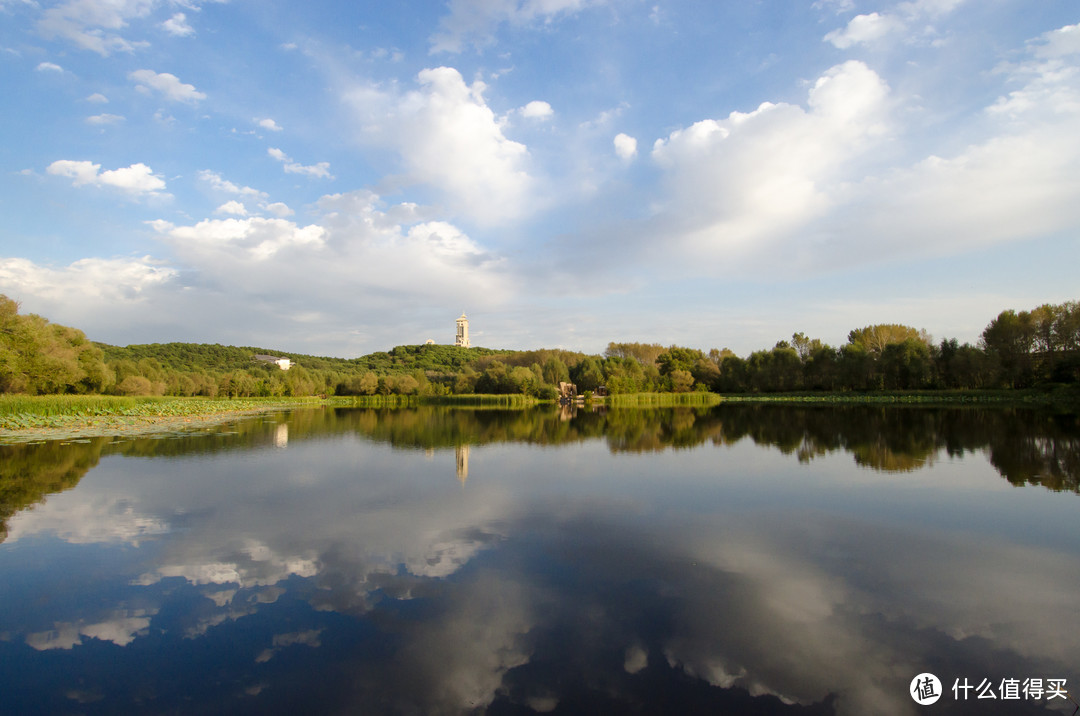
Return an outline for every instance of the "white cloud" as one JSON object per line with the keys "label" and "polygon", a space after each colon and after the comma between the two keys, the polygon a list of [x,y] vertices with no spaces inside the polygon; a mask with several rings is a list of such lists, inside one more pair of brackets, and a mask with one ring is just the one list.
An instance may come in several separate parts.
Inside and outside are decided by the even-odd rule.
{"label": "white cloud", "polygon": [[90,94],[86,99],[87,102],[105,104],[109,102],[107,97],[99,93]]}
{"label": "white cloud", "polygon": [[104,114],[95,115],[87,117],[85,121],[90,124],[97,125],[113,125],[125,121],[125,117],[118,115],[103,113]]}
{"label": "white cloud", "polygon": [[89,161],[59,160],[50,164],[46,171],[50,174],[72,178],[75,186],[97,183],[100,166]]}
{"label": "white cloud", "polygon": [[885,132],[888,87],[883,80],[863,63],[852,61],[834,67],[818,79],[808,96],[809,111],[795,105],[764,103],[751,113],[734,112],[722,120],[706,119],[656,142],[651,156],[667,173],[668,201],[661,211],[670,223],[681,226],[684,238],[699,249],[724,252],[747,250],[825,213],[832,204],[831,183],[843,176],[848,162],[857,158]]}
{"label": "white cloud", "polygon": [[1034,48],[1035,56],[1042,59],[1053,58],[1059,58],[1080,53],[1080,23],[1067,26],[1042,34]]}
{"label": "white cloud", "polygon": [[361,115],[363,137],[368,141],[393,148],[401,155],[412,180],[434,185],[449,198],[452,208],[484,223],[496,223],[525,214],[536,200],[535,182],[526,170],[530,154],[525,146],[504,136],[498,120],[483,98],[485,85],[478,81],[468,86],[458,71],[448,67],[422,70],[417,76],[420,89],[400,96],[372,87],[356,89],[347,98]]}
{"label": "white cloud", "polygon": [[175,13],[172,17],[161,24],[162,29],[171,35],[178,37],[185,37],[195,35],[194,29],[187,23],[187,19],[185,13]]}
{"label": "white cloud", "polygon": [[446,52],[457,53],[463,50],[465,44],[483,45],[491,42],[493,34],[500,24],[526,25],[537,21],[550,22],[560,15],[574,14],[592,2],[588,0],[449,0],[450,13],[440,20],[440,31],[430,38],[431,53]]}
{"label": "white cloud", "polygon": [[58,160],[49,165],[46,171],[50,174],[72,178],[74,186],[92,185],[97,186],[108,186],[120,189],[132,195],[159,196],[166,187],[164,180],[154,174],[151,168],[144,164],[138,163],[122,168],[100,172],[100,165],[88,161]]}
{"label": "white cloud", "polygon": [[[665,173],[665,191],[655,204],[649,233],[671,237],[669,252],[680,262],[693,254],[705,271],[785,270],[802,271],[832,270],[890,259],[948,255],[1005,242],[1061,235],[1080,227],[1080,133],[1080,56],[1070,51],[1072,26],[1047,33],[1029,44],[1029,60],[1006,66],[1002,76],[1009,89],[964,129],[970,143],[949,153],[931,154],[913,145],[898,153],[906,136],[885,82],[862,63],[850,62],[833,68],[815,83],[804,107],[765,103],[753,112],[699,122],[656,142],[652,156]],[[882,160],[884,146],[890,146],[894,161]],[[781,266],[775,262],[777,254],[787,257]]]}
{"label": "white cloud", "polygon": [[881,40],[891,33],[902,31],[906,25],[898,18],[891,15],[883,15],[876,12],[870,14],[858,15],[851,19],[846,27],[841,30],[835,30],[825,35],[824,40],[829,42],[839,49],[847,49],[857,44],[870,44]]}
{"label": "white cloud", "polygon": [[158,73],[148,69],[142,69],[129,73],[129,78],[136,83],[136,89],[146,93],[153,91],[159,92],[171,101],[193,104],[206,98],[205,94],[197,90],[193,85],[182,83],[176,76],[169,73]]}
{"label": "white cloud", "polygon": [[216,214],[229,214],[242,217],[249,215],[244,205],[240,202],[234,200],[230,200],[217,208],[214,212]]}
{"label": "white cloud", "polygon": [[274,202],[265,205],[263,208],[270,213],[280,218],[284,218],[293,215],[295,212],[283,202]]}
{"label": "white cloud", "polygon": [[335,178],[329,172],[329,162],[320,162],[311,166],[302,165],[294,161],[281,150],[277,148],[268,148],[268,155],[284,164],[284,171],[287,173],[293,173],[305,175],[317,178],[324,178],[331,179]]}
{"label": "white cloud", "polygon": [[76,261],[65,267],[57,268],[39,265],[26,259],[14,258],[0,259],[0,283],[18,294],[35,297],[56,310],[92,304],[103,308],[111,303],[136,301],[143,294],[153,288],[167,283],[178,276],[175,270],[145,256],[141,258],[87,258]]}
{"label": "white cloud", "polygon": [[613,143],[616,154],[619,158],[625,161],[629,161],[637,155],[638,151],[636,138],[630,136],[624,133],[619,133],[614,138]]}
{"label": "white cloud", "polygon": [[325,232],[322,227],[315,225],[300,227],[289,221],[256,217],[241,219],[204,220],[193,226],[175,226],[155,221],[154,228],[168,237],[176,248],[185,255],[205,258],[218,255],[230,255],[235,256],[238,252],[249,260],[263,261],[286,249],[293,248],[318,249],[325,245]]}
{"label": "white cloud", "polygon": [[106,56],[116,51],[129,52],[147,43],[130,42],[119,35],[119,31],[127,27],[129,19],[146,17],[155,5],[155,0],[68,0],[45,10],[38,24],[38,30],[47,39],[58,37],[69,40],[79,47]]}
{"label": "white cloud", "polygon": [[199,179],[207,183],[216,191],[228,194],[250,197],[257,200],[265,200],[268,195],[264,192],[260,191],[248,186],[239,186],[230,181],[225,179],[218,173],[208,170],[200,170],[198,174]]}
{"label": "white cloud", "polygon": [[[168,215],[148,224],[168,261],[146,257],[88,258],[66,266],[51,267],[24,259],[0,259],[0,285],[23,301],[26,310],[40,313],[59,323],[79,326],[95,339],[119,344],[194,332],[209,340],[237,343],[311,346],[345,355],[362,345],[400,340],[401,326],[416,320],[416,311],[440,305],[483,305],[493,312],[520,288],[504,262],[450,222],[433,220],[430,210],[408,203],[384,206],[377,195],[364,191],[325,196],[313,206],[318,218],[304,223],[287,220],[290,208],[249,187],[237,186],[212,171],[199,173],[205,189],[222,199],[215,206],[238,210],[241,203],[249,215],[211,216],[199,221],[181,222]],[[71,180],[93,185],[103,173],[95,163],[73,163],[57,166]],[[394,327],[358,323],[357,316],[373,310],[392,319]],[[235,308],[228,325],[219,322],[222,302]],[[267,217],[250,215],[257,204]],[[335,306],[334,310],[311,310],[310,306]],[[402,291],[402,276],[408,276],[408,291]]]}
{"label": "white cloud", "polygon": [[519,110],[522,117],[536,119],[547,120],[554,116],[554,111],[550,104],[544,101],[534,101],[528,103]]}
{"label": "white cloud", "polygon": [[[881,249],[896,253],[917,248],[935,253],[1073,230],[1080,225],[1080,177],[1074,169],[1080,164],[1080,138],[1074,128],[1080,124],[1080,63],[1067,64],[1062,56],[1022,63],[1012,70],[1010,79],[1021,87],[998,99],[985,110],[993,134],[950,157],[931,156],[879,178],[869,178],[851,188],[851,213],[845,233],[874,236]],[[1035,46],[1035,57],[1056,39],[1053,33],[1046,33],[1046,44]]]}
{"label": "white cloud", "polygon": [[40,72],[48,72],[63,73],[64,69],[60,66],[54,63],[48,62],[42,62],[37,65],[35,69]]}
{"label": "white cloud", "polygon": [[[848,49],[856,45],[868,45],[880,42],[891,36],[908,32],[911,25],[924,20],[934,20],[949,14],[965,0],[915,0],[911,2],[902,2],[896,5],[894,12],[860,14],[851,19],[845,28],[831,31],[824,36],[823,40],[831,43],[839,49]],[[933,35],[933,28],[929,27],[924,30]]]}
{"label": "white cloud", "polygon": [[280,132],[283,128],[276,124],[275,120],[271,118],[264,118],[255,120],[258,126],[269,131]]}

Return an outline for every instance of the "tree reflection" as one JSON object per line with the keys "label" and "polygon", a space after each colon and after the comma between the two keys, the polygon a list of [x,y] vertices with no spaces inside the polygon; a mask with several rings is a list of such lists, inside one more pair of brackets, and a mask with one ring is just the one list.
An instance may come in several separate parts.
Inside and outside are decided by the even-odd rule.
{"label": "tree reflection", "polygon": [[[1015,408],[950,408],[838,406],[806,407],[740,404],[698,407],[561,411],[557,408],[499,409],[438,406],[401,409],[323,408],[272,414],[231,422],[212,430],[128,439],[100,438],[78,441],[0,446],[0,541],[6,537],[7,518],[44,500],[48,494],[70,489],[105,455],[151,458],[175,458],[233,450],[254,450],[351,435],[405,449],[456,449],[459,480],[468,474],[467,456],[460,458],[462,446],[509,442],[553,446],[603,439],[612,453],[641,453],[697,447],[709,443],[723,447],[748,439],[755,444],[775,448],[803,463],[840,450],[851,454],[858,465],[885,473],[910,472],[930,466],[941,456],[959,457],[968,452],[984,452],[1002,476],[1015,485],[1039,485],[1051,490],[1080,492],[1080,418],[1076,415]],[[288,442],[283,444],[281,426],[287,422]]]}

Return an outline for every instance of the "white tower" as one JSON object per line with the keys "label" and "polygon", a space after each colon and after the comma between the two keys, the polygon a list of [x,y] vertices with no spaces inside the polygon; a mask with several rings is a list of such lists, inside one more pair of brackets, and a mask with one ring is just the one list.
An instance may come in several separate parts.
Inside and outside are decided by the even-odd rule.
{"label": "white tower", "polygon": [[464,312],[456,321],[457,328],[455,345],[468,348],[470,345],[468,330],[468,320]]}

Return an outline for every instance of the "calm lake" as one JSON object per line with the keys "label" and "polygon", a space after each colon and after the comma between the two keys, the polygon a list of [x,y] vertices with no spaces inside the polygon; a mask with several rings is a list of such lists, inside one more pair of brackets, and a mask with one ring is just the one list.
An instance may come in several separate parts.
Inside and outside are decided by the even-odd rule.
{"label": "calm lake", "polygon": [[0,446],[0,713],[203,713],[454,714],[464,713],[977,714],[1074,713],[1065,691],[1080,694],[1080,424],[1076,416],[1010,409],[721,405],[713,408],[589,411],[424,408],[383,410],[321,408],[261,415],[195,434]]}

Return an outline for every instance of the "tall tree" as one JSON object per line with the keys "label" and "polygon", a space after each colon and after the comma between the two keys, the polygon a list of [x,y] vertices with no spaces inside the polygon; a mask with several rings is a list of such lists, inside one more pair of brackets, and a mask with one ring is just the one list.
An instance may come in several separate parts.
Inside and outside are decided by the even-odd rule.
{"label": "tall tree", "polygon": [[920,340],[928,346],[932,343],[931,338],[925,330],[899,324],[877,324],[850,331],[848,338],[849,344],[860,345],[869,352],[879,356],[887,345],[902,342],[908,339]]}

